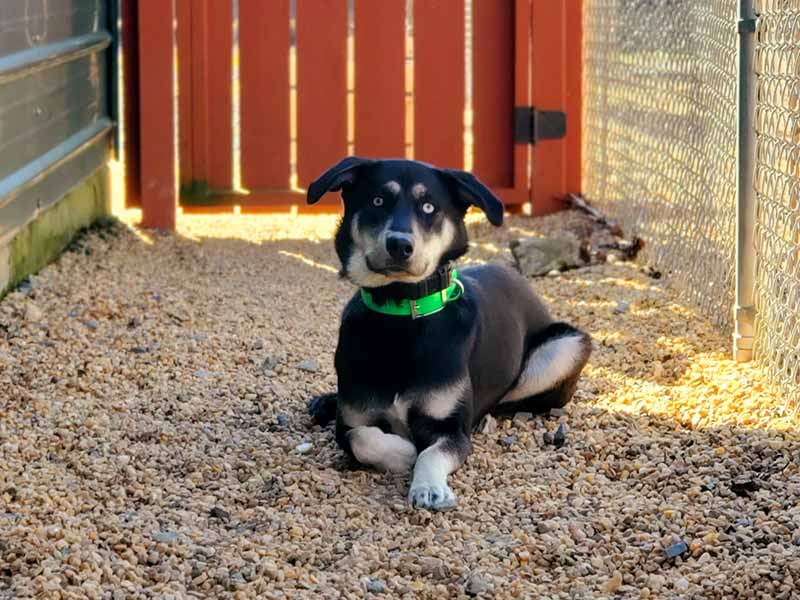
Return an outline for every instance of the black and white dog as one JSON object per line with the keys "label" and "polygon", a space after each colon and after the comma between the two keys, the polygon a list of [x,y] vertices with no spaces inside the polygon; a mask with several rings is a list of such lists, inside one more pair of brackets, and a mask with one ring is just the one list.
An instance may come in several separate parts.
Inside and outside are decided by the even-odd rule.
{"label": "black and white dog", "polygon": [[360,463],[391,472],[414,471],[408,497],[412,506],[440,510],[455,506],[456,500],[446,478],[463,463],[471,450],[470,433],[486,413],[540,412],[565,405],[573,395],[577,380],[591,353],[590,336],[567,324],[554,321],[527,281],[517,273],[496,263],[454,271],[451,263],[469,249],[464,216],[470,204],[480,208],[494,226],[503,224],[503,204],[488,188],[468,172],[444,169],[409,160],[378,160],[350,157],[335,165],[308,186],[308,203],[316,203],[326,192],[341,190],[345,209],[334,243],[342,265],[341,274],[361,288],[344,308],[335,359],[339,391],[313,399],[309,407],[320,424],[335,418],[337,443]]}

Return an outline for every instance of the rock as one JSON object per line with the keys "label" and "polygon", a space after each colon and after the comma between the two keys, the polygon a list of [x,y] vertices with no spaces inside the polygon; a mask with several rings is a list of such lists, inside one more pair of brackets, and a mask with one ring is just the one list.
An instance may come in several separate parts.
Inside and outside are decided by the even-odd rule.
{"label": "rock", "polygon": [[731,491],[738,496],[743,497],[748,497],[753,492],[757,491],[760,486],[758,481],[754,480],[749,476],[741,476],[736,478],[735,478],[730,487]]}
{"label": "rock", "polygon": [[145,354],[149,352],[149,348],[141,346],[136,346],[131,349],[131,352],[135,354]]}
{"label": "rock", "polygon": [[630,302],[622,300],[618,302],[613,311],[616,314],[623,314],[628,312],[630,308]]}
{"label": "rock", "polygon": [[298,454],[303,455],[307,454],[313,449],[313,444],[309,442],[304,442],[299,444],[295,448],[295,450]]}
{"label": "rock", "polygon": [[491,434],[497,432],[497,422],[495,418],[487,414],[483,418],[478,427],[479,431],[484,434]]}
{"label": "rock", "polygon": [[99,324],[97,320],[91,319],[87,321],[86,321],[85,325],[91,330],[96,330],[99,328]]}
{"label": "rock", "polygon": [[486,579],[478,572],[474,572],[469,575],[465,585],[465,593],[470,596],[478,596],[487,592],[490,590],[490,586]]}
{"label": "rock", "polygon": [[585,265],[580,254],[580,243],[574,235],[568,232],[562,232],[551,238],[527,238],[516,240],[510,244],[511,250],[520,271],[523,275],[531,277],[548,275],[551,271],[560,271]]}
{"label": "rock", "polygon": [[688,580],[683,577],[675,581],[674,585],[675,589],[680,591],[684,591],[688,590],[690,585]]}
{"label": "rock", "polygon": [[423,574],[432,576],[437,579],[445,579],[449,574],[449,570],[442,559],[433,557],[422,557],[419,562]]}
{"label": "rock", "polygon": [[533,413],[529,412],[519,412],[514,415],[512,422],[515,424],[522,424],[529,421],[533,418]]}
{"label": "rock", "polygon": [[555,418],[559,418],[565,415],[566,413],[565,409],[561,408],[552,408],[549,412],[549,416]]}
{"label": "rock", "polygon": [[173,531],[166,531],[160,531],[153,533],[151,537],[154,541],[162,543],[172,543],[178,541],[178,534]]}
{"label": "rock", "polygon": [[561,448],[565,444],[566,438],[566,425],[563,423],[561,423],[553,436],[553,445],[557,448]]}
{"label": "rock", "polygon": [[258,338],[260,339],[256,339],[253,343],[253,349],[258,350],[259,350],[263,349],[264,345],[264,343],[263,339]]}
{"label": "rock", "polygon": [[289,423],[290,420],[288,415],[284,413],[281,413],[277,415],[276,420],[278,425],[282,427],[286,427]]}
{"label": "rock", "polygon": [[620,572],[616,571],[613,575],[611,579],[606,582],[603,586],[603,591],[610,594],[614,594],[618,591],[622,584],[622,576]]}
{"label": "rock", "polygon": [[261,365],[262,370],[265,374],[272,375],[279,362],[277,358],[273,356],[267,356],[263,361]]}
{"label": "rock", "polygon": [[679,542],[665,548],[664,551],[668,558],[675,558],[683,554],[689,550],[688,545],[683,541]]}
{"label": "rock", "polygon": [[296,366],[297,369],[309,372],[318,372],[318,366],[314,360],[307,359],[299,362]]}
{"label": "rock", "polygon": [[198,369],[194,372],[194,376],[200,379],[206,379],[210,376],[210,372],[205,369]]}
{"label": "rock", "polygon": [[29,322],[35,323],[41,321],[45,314],[36,305],[32,303],[28,303],[25,310],[25,320]]}
{"label": "rock", "polygon": [[552,445],[554,442],[554,436],[552,432],[546,431],[543,435],[543,440],[545,444]]}
{"label": "rock", "polygon": [[518,439],[516,435],[508,435],[510,436],[503,437],[500,441],[501,445],[502,445],[506,447],[510,447],[514,445],[517,441]]}
{"label": "rock", "polygon": [[230,520],[230,513],[220,507],[216,506],[210,510],[209,514],[211,518],[215,518],[226,522]]}
{"label": "rock", "polygon": [[386,589],[385,583],[381,580],[376,579],[368,578],[366,582],[366,588],[368,592],[374,593],[378,594],[385,593]]}

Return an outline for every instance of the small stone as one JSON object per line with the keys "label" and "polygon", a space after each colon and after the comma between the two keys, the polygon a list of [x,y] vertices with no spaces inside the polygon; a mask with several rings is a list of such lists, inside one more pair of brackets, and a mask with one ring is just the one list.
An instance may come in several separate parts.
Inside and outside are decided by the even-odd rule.
{"label": "small stone", "polygon": [[715,490],[717,486],[717,481],[713,479],[712,479],[705,483],[701,486],[701,490],[704,491],[710,492]]}
{"label": "small stone", "polygon": [[561,408],[552,408],[549,412],[549,416],[553,418],[558,418],[563,417],[566,413],[565,409]]}
{"label": "small stone", "polygon": [[529,412],[519,412],[514,415],[512,422],[515,424],[522,424],[529,421],[533,418],[533,413]]}
{"label": "small stone", "polygon": [[299,362],[296,366],[297,369],[309,372],[318,372],[318,366],[314,360],[307,359]]}
{"label": "small stone", "polygon": [[553,445],[557,448],[561,448],[565,444],[566,438],[566,425],[563,423],[561,423],[553,436]]}
{"label": "small stone", "polygon": [[259,350],[263,349],[264,345],[264,343],[263,339],[256,339],[253,343],[253,349],[258,350]]}
{"label": "small stone", "polygon": [[487,413],[483,418],[479,425],[479,431],[484,434],[491,434],[497,432],[497,422],[495,418]]}
{"label": "small stone", "polygon": [[516,435],[508,435],[510,436],[503,437],[500,441],[501,445],[502,445],[506,447],[510,447],[514,445],[517,441],[518,439]]}
{"label": "small stone", "polygon": [[277,424],[282,427],[284,427],[288,426],[290,420],[288,415],[285,413],[279,413],[276,418]]}
{"label": "small stone", "polygon": [[683,577],[674,582],[676,583],[674,585],[675,589],[680,591],[684,591],[688,590],[690,585],[688,580]]}
{"label": "small stone", "polygon": [[216,506],[210,510],[209,514],[211,518],[215,518],[226,522],[230,520],[230,513],[220,507]]}
{"label": "small stone", "polygon": [[91,330],[96,330],[99,328],[99,324],[97,320],[91,319],[87,321],[86,321],[85,325]]}
{"label": "small stone", "polygon": [[140,354],[145,354],[149,352],[149,348],[141,346],[137,346],[131,349],[131,353],[142,355]]}
{"label": "small stone", "polygon": [[206,379],[210,376],[210,372],[205,369],[198,369],[194,372],[194,376],[200,379]]}
{"label": "small stone", "polygon": [[628,312],[630,308],[630,302],[622,300],[618,302],[613,311],[616,314],[623,314]]}
{"label": "small stone", "polygon": [[552,432],[546,431],[543,435],[543,440],[545,444],[552,445],[554,442],[554,436]]}
{"label": "small stone", "polygon": [[160,531],[152,534],[152,539],[157,542],[162,543],[172,543],[178,541],[178,534],[173,531]]}
{"label": "small stone", "polygon": [[295,447],[295,451],[300,455],[304,455],[309,453],[313,447],[313,444],[309,442],[304,442],[299,444]]}
{"label": "small stone", "polygon": [[768,545],[767,548],[771,553],[776,554],[783,554],[784,550],[783,546],[777,543],[773,542]]}
{"label": "small stone", "polygon": [[272,374],[279,363],[279,361],[276,357],[272,356],[267,356],[263,361],[261,365],[261,369],[266,374]]}
{"label": "small stone", "polygon": [[29,303],[26,307],[25,312],[25,320],[33,323],[38,322],[44,317],[44,313],[33,303]]}
{"label": "small stone", "polygon": [[[80,312],[78,308],[73,308],[68,312],[68,316],[71,318],[77,318],[80,314]],[[129,326],[130,328],[130,323]]]}
{"label": "small stone", "polygon": [[754,480],[749,476],[741,476],[736,478],[735,478],[730,487],[731,491],[738,496],[743,497],[748,497],[753,492],[757,491],[760,486],[758,481]]}
{"label": "small stone", "polygon": [[369,578],[366,583],[366,588],[368,592],[374,593],[378,594],[385,593],[386,589],[385,583],[381,580]]}
{"label": "small stone", "polygon": [[675,558],[683,554],[689,550],[688,545],[683,540],[664,549],[665,554],[669,558]]}
{"label": "small stone", "polygon": [[622,584],[622,576],[620,572],[616,571],[613,575],[611,579],[606,582],[603,586],[603,591],[610,594],[614,594],[618,591]]}
{"label": "small stone", "polygon": [[547,274],[548,277],[555,277],[560,276],[561,272],[560,270],[554,269],[550,271]]}
{"label": "small stone", "polygon": [[470,596],[478,596],[487,592],[490,590],[490,585],[480,573],[474,571],[468,578],[465,585],[465,593]]}

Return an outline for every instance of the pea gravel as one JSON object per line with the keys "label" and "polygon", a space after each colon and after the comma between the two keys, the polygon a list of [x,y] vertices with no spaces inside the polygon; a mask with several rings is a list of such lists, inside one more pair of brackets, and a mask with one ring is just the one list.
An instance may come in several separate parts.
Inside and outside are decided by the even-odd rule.
{"label": "pea gravel", "polygon": [[[330,216],[182,216],[177,236],[118,227],[89,234],[58,261],[0,303],[0,598],[134,598],[138,597],[391,598],[792,598],[800,581],[800,444],[793,418],[777,416],[783,404],[754,365],[736,365],[728,357],[729,340],[677,299],[668,274],[656,281],[635,263],[606,264],[537,279],[535,285],[557,315],[593,333],[597,348],[573,402],[563,413],[488,422],[474,437],[474,454],[451,481],[460,501],[457,510],[440,514],[410,510],[405,499],[407,478],[351,469],[335,445],[331,430],[312,427],[304,409],[310,396],[334,389],[333,356],[339,313],[352,288],[338,279],[331,239],[337,218]],[[514,237],[588,227],[581,214],[565,213],[544,219],[511,218],[502,231],[474,221],[471,260],[511,260],[506,243]]]}

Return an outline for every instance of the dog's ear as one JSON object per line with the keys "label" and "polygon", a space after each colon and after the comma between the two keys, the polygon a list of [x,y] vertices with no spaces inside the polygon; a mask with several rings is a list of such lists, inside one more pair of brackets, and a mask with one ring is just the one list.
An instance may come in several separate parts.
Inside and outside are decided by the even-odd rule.
{"label": "dog's ear", "polygon": [[482,210],[493,225],[498,226],[503,224],[504,207],[502,201],[486,186],[472,174],[464,171],[448,169],[440,170],[453,184],[460,201],[467,205],[474,205]]}
{"label": "dog's ear", "polygon": [[374,162],[373,160],[352,156],[344,159],[329,169],[310,184],[307,193],[307,204],[315,204],[326,192],[340,190],[343,186],[354,183],[358,169]]}

